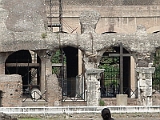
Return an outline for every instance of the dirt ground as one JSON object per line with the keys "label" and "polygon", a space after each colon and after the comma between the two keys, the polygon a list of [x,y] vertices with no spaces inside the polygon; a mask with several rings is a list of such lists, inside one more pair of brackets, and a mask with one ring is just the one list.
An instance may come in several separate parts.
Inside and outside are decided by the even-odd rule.
{"label": "dirt ground", "polygon": [[[53,115],[48,115],[34,116],[34,117],[32,116],[32,119],[31,118],[31,116],[26,117],[26,116],[24,117],[24,116],[22,117],[21,115],[21,117],[19,116],[18,120],[23,120],[24,120],[24,119],[22,119],[23,117],[26,119],[25,120],[103,120],[102,119],[100,114],[96,114],[92,113],[94,114],[88,113],[90,114],[69,114]],[[134,114],[112,114],[112,117],[116,120],[152,120],[150,119],[156,120],[160,120],[160,113],[136,113]],[[38,119],[33,119],[34,118],[36,118]]]}

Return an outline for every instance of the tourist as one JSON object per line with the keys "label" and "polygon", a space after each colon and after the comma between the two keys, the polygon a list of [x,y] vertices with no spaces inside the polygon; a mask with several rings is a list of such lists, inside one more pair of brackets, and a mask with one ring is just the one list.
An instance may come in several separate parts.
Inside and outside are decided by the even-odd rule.
{"label": "tourist", "polygon": [[104,108],[101,112],[101,117],[102,115],[103,120],[113,120],[115,119],[111,118],[111,114],[109,109],[108,108]]}

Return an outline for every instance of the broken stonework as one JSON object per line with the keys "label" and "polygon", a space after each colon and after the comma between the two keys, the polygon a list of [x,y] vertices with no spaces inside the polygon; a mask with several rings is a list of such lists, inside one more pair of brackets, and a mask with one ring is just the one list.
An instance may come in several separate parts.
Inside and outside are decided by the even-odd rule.
{"label": "broken stonework", "polygon": [[61,105],[62,93],[61,92],[62,90],[60,86],[60,83],[59,83],[57,78],[55,74],[48,76],[46,82],[47,80],[46,86],[47,84],[46,95],[47,99],[46,99],[48,103],[48,106],[60,106]]}
{"label": "broken stonework", "polygon": [[100,77],[100,73],[101,73],[105,70],[101,69],[91,68],[93,69],[86,69],[87,78],[86,82],[87,88],[87,97],[86,95],[87,99],[87,106],[99,106],[100,96],[100,81],[98,81],[99,77]]}
{"label": "broken stonework", "polygon": [[82,13],[80,17],[80,20],[82,33],[89,33],[92,32],[90,33],[95,32],[96,26],[97,23],[100,18],[100,14],[94,11],[86,11]]}
{"label": "broken stonework", "polygon": [[1,101],[2,105],[0,106],[11,107],[21,107],[22,105],[22,79],[20,75],[13,74],[11,75],[0,75],[0,91],[2,92],[2,96],[0,96],[1,97],[2,97]]}
{"label": "broken stonework", "polygon": [[154,67],[137,67],[136,70],[138,73],[138,96],[139,96],[138,98],[140,99],[141,105],[146,106],[151,106],[152,104],[152,74],[154,73],[155,69]]}
{"label": "broken stonework", "polygon": [[[60,96],[62,91],[59,87],[58,81],[56,76],[50,75],[52,66],[49,60],[45,61],[44,57],[46,57],[46,51],[53,51],[61,47],[62,48],[68,46],[77,48],[82,51],[86,58],[83,59],[85,64],[85,69],[87,89],[87,105],[98,105],[98,101],[100,97],[99,82],[98,80],[100,72],[103,72],[103,70],[98,69],[99,60],[101,56],[106,50],[112,47],[117,47],[121,43],[127,51],[133,55],[137,64],[137,71],[139,74],[138,81],[139,79],[139,90],[140,88],[139,97],[143,105],[151,105],[151,101],[152,91],[151,84],[152,79],[151,75],[154,71],[152,67],[148,67],[148,63],[152,61],[151,56],[160,45],[160,34],[147,34],[145,27],[141,26],[141,25],[137,27],[137,31],[136,33],[129,34],[125,33],[121,34],[120,33],[112,34],[99,34],[95,32],[97,22],[100,18],[100,14],[94,11],[87,11],[82,13],[80,17],[81,29],[82,34],[56,33],[51,32],[45,29],[45,24],[46,15],[44,11],[45,6],[41,0],[0,0],[0,23],[1,27],[0,32],[1,37],[0,42],[0,48],[1,56],[3,56],[3,53],[7,53],[8,57],[12,52],[15,52],[21,50],[35,51],[37,53],[42,53],[44,54],[39,54],[41,62],[41,90],[43,94],[47,89],[47,94],[45,94],[48,101],[48,106],[56,106],[60,105],[59,99],[60,101],[63,96]],[[136,16],[131,16],[135,14],[134,11],[130,16],[127,11],[125,14],[124,11],[116,13],[115,8],[110,10],[114,12],[109,12],[109,14],[105,11],[109,17],[102,16],[105,20],[109,19],[120,18],[117,23],[113,21],[109,23],[114,28],[111,23],[117,24],[121,22],[122,24],[121,18],[124,18],[123,14],[129,16],[125,18],[129,23],[134,17],[138,20],[141,16],[137,11]],[[154,16],[153,11],[157,11],[160,9],[158,7],[155,9],[151,9],[149,13],[153,15],[151,18],[156,18],[157,23],[158,25],[158,16],[160,15]],[[4,59],[0,61],[2,68],[1,73],[5,74],[5,61]],[[7,106],[12,106],[11,102],[14,101],[10,101],[4,105]],[[6,97],[5,95],[12,95],[7,92],[3,95]],[[12,79],[11,83],[14,82],[15,83],[14,79]],[[18,100],[17,105],[21,105]],[[6,80],[10,79],[7,75]],[[113,29],[108,32],[114,32]],[[17,95],[14,100],[18,99]],[[109,6],[105,9],[108,10]],[[118,13],[124,13],[119,15]],[[7,97],[7,101],[8,99],[11,97]],[[129,25],[131,24],[127,23],[125,29],[127,24]],[[5,89],[0,89],[3,91]],[[107,23],[104,26],[106,27]],[[130,22],[133,24],[134,22]],[[133,25],[137,26],[137,24]],[[149,90],[149,92],[145,91]]]}

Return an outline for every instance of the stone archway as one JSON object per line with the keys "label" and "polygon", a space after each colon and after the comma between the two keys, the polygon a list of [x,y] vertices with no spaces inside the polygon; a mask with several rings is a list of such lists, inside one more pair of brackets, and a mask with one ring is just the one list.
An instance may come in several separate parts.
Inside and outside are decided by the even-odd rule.
{"label": "stone archway", "polygon": [[26,50],[21,50],[16,52],[15,52],[8,56],[7,60],[6,58],[5,70],[5,74],[18,74],[22,76],[23,90],[23,95],[28,95],[28,93],[32,90],[30,89],[36,88],[40,89],[41,82],[40,81],[40,58],[36,55],[38,54],[33,54],[34,52]]}
{"label": "stone archway", "polygon": [[[104,69],[105,69],[104,72],[101,77],[101,84],[100,82],[101,88],[101,97],[116,97],[116,94],[123,94],[127,94],[129,98],[130,96],[131,98],[131,61],[130,56],[131,56],[128,51],[124,48],[123,49],[123,53],[120,53],[120,47],[113,47],[111,48],[106,50],[103,54],[102,59],[101,57],[99,68]],[[122,93],[121,92],[121,86],[122,88]],[[122,78],[122,83],[121,81]]]}

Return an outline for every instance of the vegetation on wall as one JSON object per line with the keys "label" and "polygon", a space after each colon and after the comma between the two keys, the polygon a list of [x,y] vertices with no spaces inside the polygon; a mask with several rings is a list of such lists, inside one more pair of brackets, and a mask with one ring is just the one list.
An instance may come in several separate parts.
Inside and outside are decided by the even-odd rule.
{"label": "vegetation on wall", "polygon": [[99,104],[100,106],[104,106],[105,104],[105,102],[101,99],[100,98]]}
{"label": "vegetation on wall", "polygon": [[[64,56],[62,52],[59,48],[59,51],[58,49],[52,57],[51,60],[52,63],[57,63],[66,64],[66,59],[65,54]],[[52,73],[57,74],[55,75],[59,75],[61,71],[62,70],[58,67],[53,67],[52,69]],[[62,59],[62,57],[63,57],[63,58]]]}

